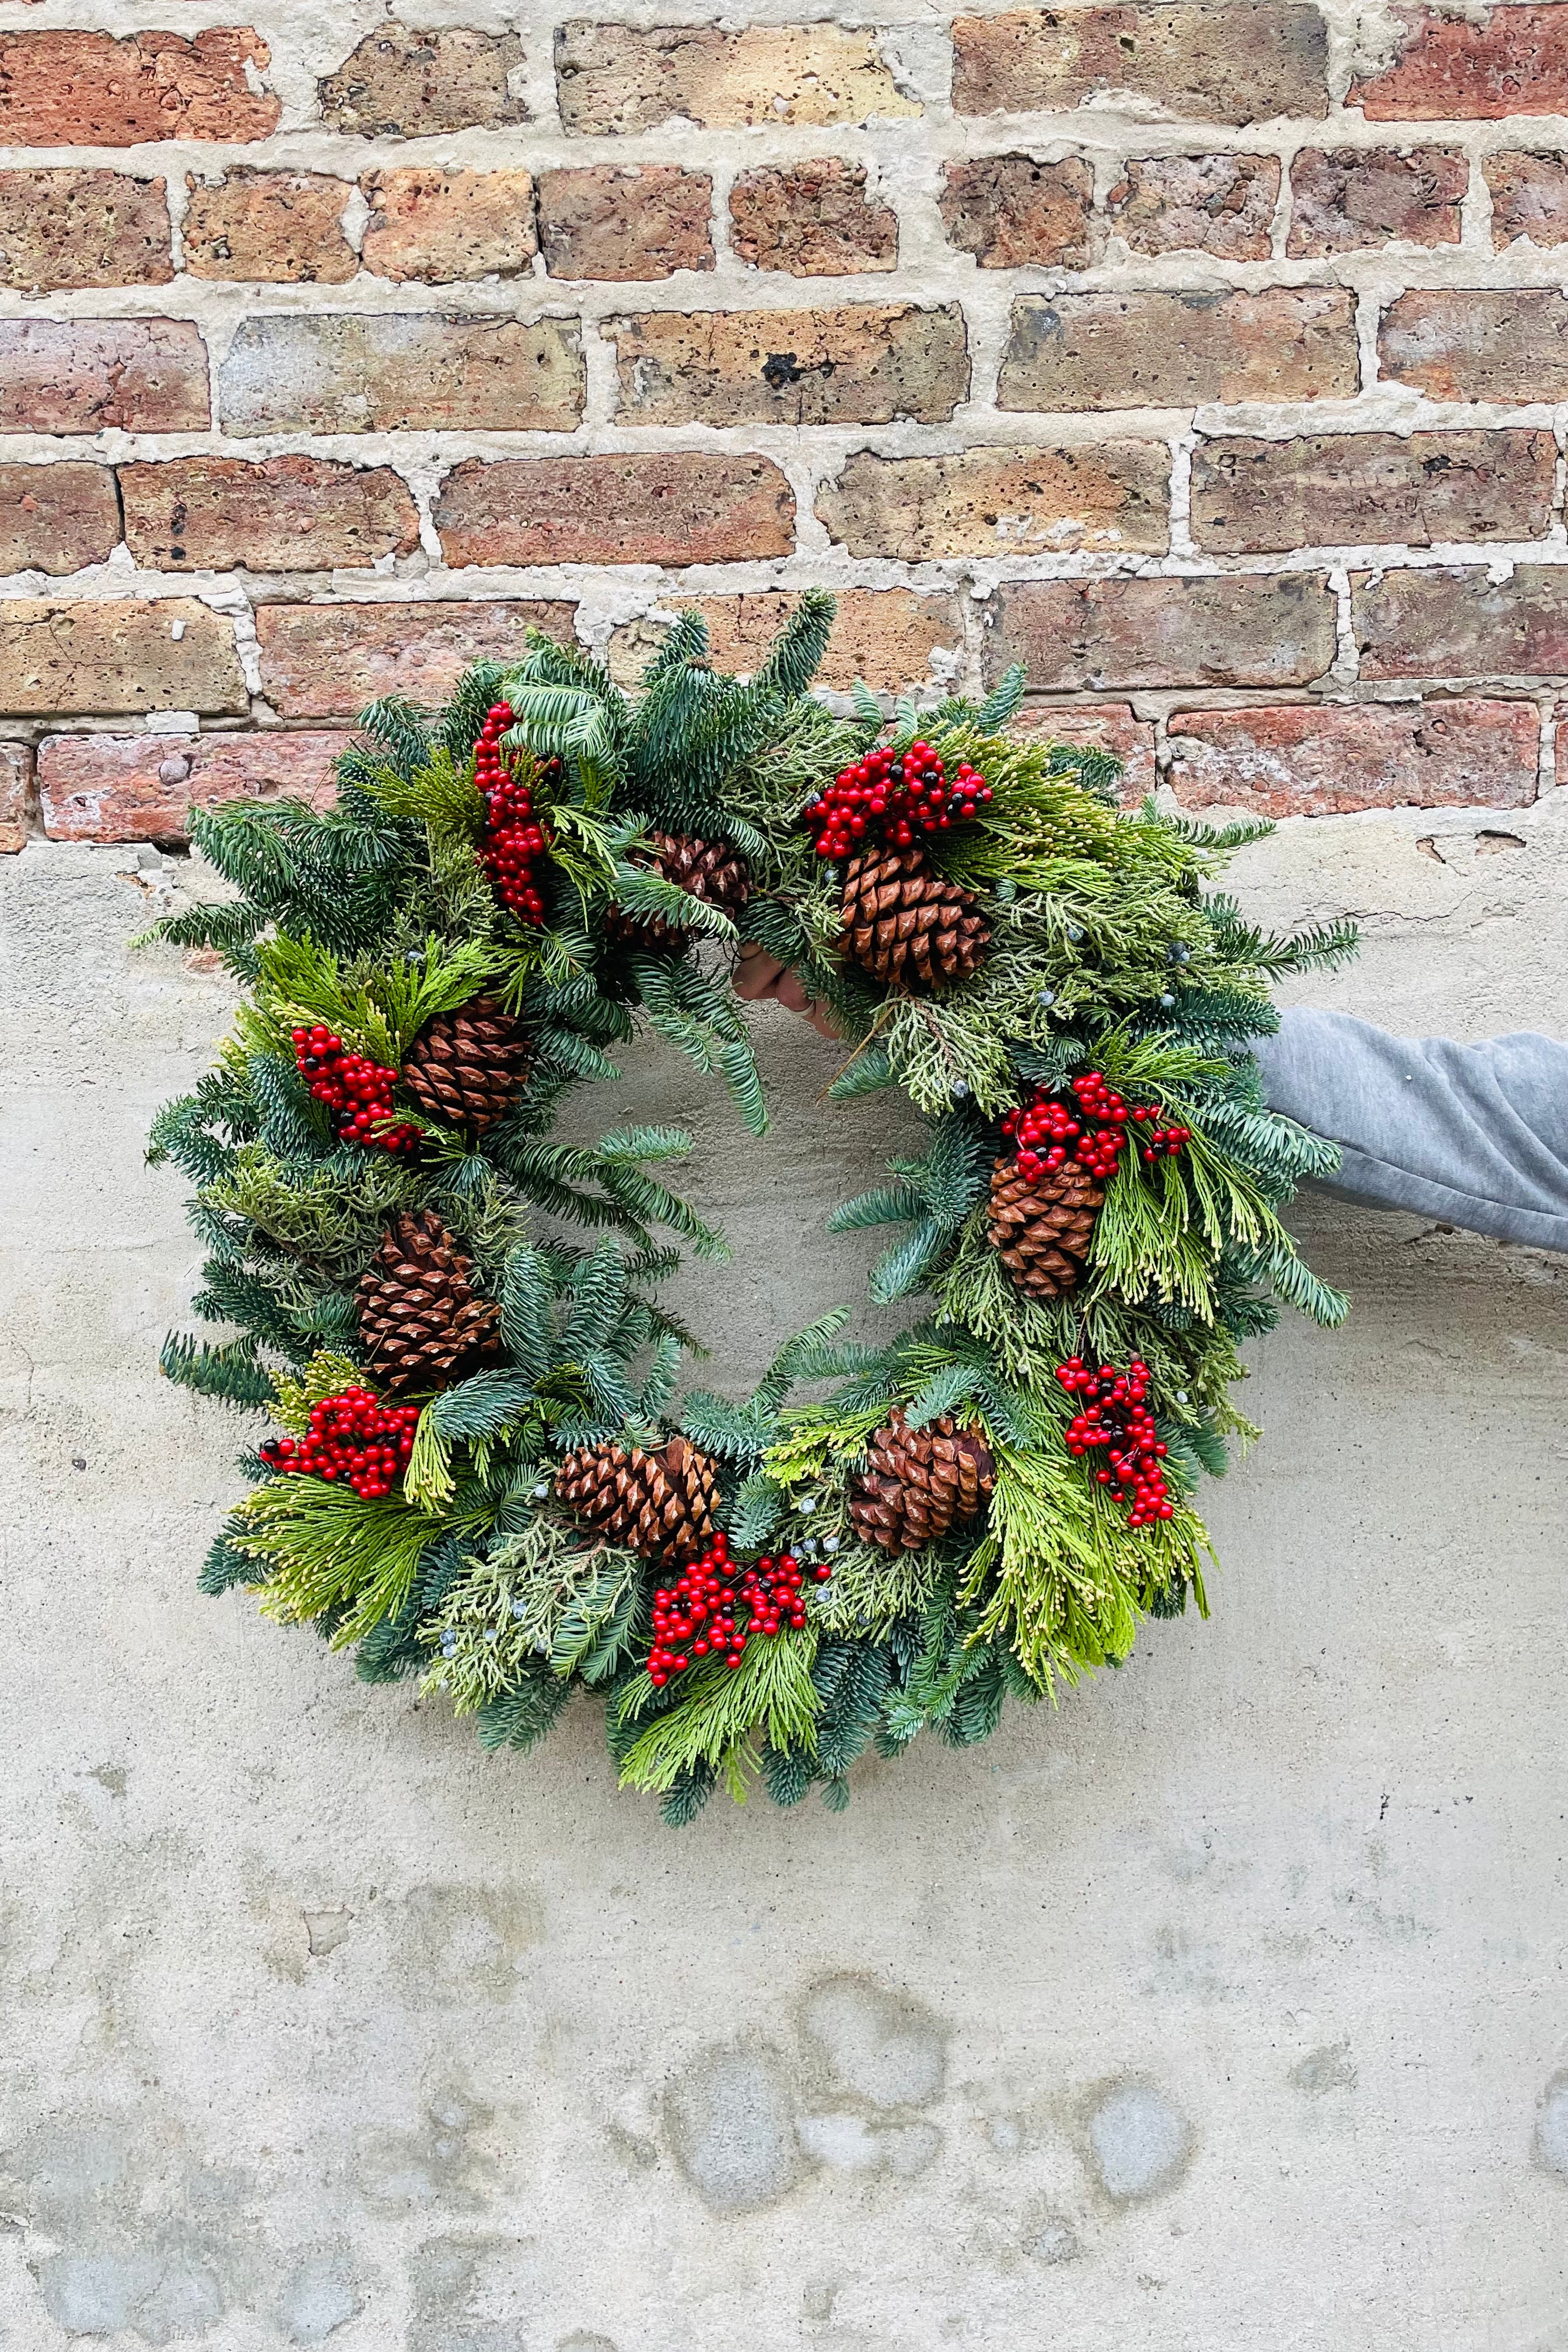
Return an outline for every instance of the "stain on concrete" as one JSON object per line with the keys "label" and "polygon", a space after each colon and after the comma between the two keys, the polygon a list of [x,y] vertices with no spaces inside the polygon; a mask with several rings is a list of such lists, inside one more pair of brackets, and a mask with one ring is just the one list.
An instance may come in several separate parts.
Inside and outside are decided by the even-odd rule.
{"label": "stain on concrete", "polygon": [[515,1990],[521,1957],[542,1938],[542,1924],[536,1901],[528,1890],[495,1891],[455,1885],[426,1885],[412,1888],[405,1898],[409,1944],[408,1965],[422,1981],[471,2000],[479,1994],[504,2000]]}
{"label": "stain on concrete", "polygon": [[481,2208],[493,2183],[493,2165],[474,2137],[493,2120],[492,2112],[458,2083],[443,2084],[427,2102],[421,2125],[412,2132],[368,2135],[361,2143],[357,2168],[359,2186],[373,2203],[412,2210],[433,2206],[468,2212]]}
{"label": "stain on concrete", "polygon": [[1055,2267],[1080,2259],[1085,2250],[1077,2232],[1066,2220],[1054,2212],[1044,2217],[1025,2241],[1025,2252],[1043,2265]]}
{"label": "stain on concrete", "polygon": [[124,1767],[104,1764],[90,1769],[88,1775],[96,1781],[113,1798],[123,1799],[126,1794],[128,1775]]}
{"label": "stain on concrete", "polygon": [[233,2221],[249,2189],[243,2178],[194,2163],[171,2119],[148,2107],[130,2116],[89,2118],[44,2128],[7,2154],[0,2165],[32,2225],[54,2242],[53,2251],[31,2256],[29,2265],[44,2308],[59,2327],[75,2336],[131,2335],[152,2346],[200,2338],[211,2331],[241,2295],[250,2258]]}
{"label": "stain on concrete", "polygon": [[575,2331],[557,2340],[556,2352],[618,2352],[614,2340],[601,2334]]}
{"label": "stain on concrete", "polygon": [[746,2048],[711,2047],[699,2053],[669,2088],[666,2099],[666,2126],[681,2171],[711,2210],[720,2212],[747,2211],[787,2193],[805,2174],[805,2161],[797,2139],[786,2072],[777,2053],[764,2044]]}
{"label": "stain on concrete", "polygon": [[1568,2068],[1554,2074],[1544,2088],[1537,2118],[1535,2137],[1535,2160],[1542,2170],[1568,2179]]}
{"label": "stain on concrete", "polygon": [[835,2087],[879,2108],[925,2105],[940,2094],[945,2074],[947,2027],[920,2002],[856,1975],[839,1975],[816,1986],[805,1999],[801,2017],[805,2032],[822,2054]]}
{"label": "stain on concrete", "polygon": [[1190,2122],[1158,2084],[1138,2078],[1127,2078],[1104,2087],[1097,2094],[1088,2119],[1088,2138],[1091,2166],[1107,2195],[1121,2204],[1156,2196],[1174,2186],[1187,2168],[1195,2138]]}
{"label": "stain on concrete", "polygon": [[540,2284],[539,2253],[532,2241],[490,2236],[477,2239],[440,2238],[426,2241],[412,2254],[407,2264],[412,2306],[406,2339],[399,2352],[520,2352],[537,2340],[532,2332]]}
{"label": "stain on concrete", "polygon": [[819,2281],[807,2284],[802,2294],[802,2317],[808,2322],[826,2322],[831,2319],[838,2288],[837,2282]]}
{"label": "stain on concrete", "polygon": [[1351,2055],[1348,2039],[1324,2045],[1310,2053],[1290,2069],[1289,2079],[1294,2087],[1310,2095],[1319,2095],[1336,2089],[1353,2089],[1358,2082],[1357,2070]]}
{"label": "stain on concrete", "polygon": [[851,2171],[885,2171],[907,2179],[925,2169],[940,2153],[942,2135],[930,2123],[913,2122],[878,2126],[850,2113],[829,2113],[802,2116],[796,2126],[799,2142],[808,2156],[831,2169]]}
{"label": "stain on concrete", "polygon": [[305,1911],[301,1915],[307,1934],[309,1956],[323,1957],[334,1950],[348,1936],[353,1922],[353,1914],[345,1907],[317,1911]]}
{"label": "stain on concrete", "polygon": [[321,2249],[298,2259],[285,2280],[277,2303],[277,2319],[288,2343],[310,2348],[324,2344],[334,2332],[356,2315],[363,2305],[363,2296],[355,2282],[348,2252],[342,2248]]}
{"label": "stain on concrete", "polygon": [[989,2144],[995,2152],[1005,2155],[1017,2154],[1025,2144],[1025,2129],[1021,2119],[1016,2114],[1005,2114],[990,2117],[986,2128]]}

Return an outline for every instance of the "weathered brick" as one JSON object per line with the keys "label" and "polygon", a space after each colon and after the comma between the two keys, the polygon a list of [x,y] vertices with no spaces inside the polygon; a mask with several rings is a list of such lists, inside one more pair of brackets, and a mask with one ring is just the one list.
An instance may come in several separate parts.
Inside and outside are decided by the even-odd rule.
{"label": "weathered brick", "polygon": [[60,576],[105,561],[121,538],[113,473],[106,467],[84,462],[66,461],[45,465],[0,464],[0,575],[32,569]]}
{"label": "weathered brick", "polygon": [[739,258],[752,266],[803,277],[891,270],[897,262],[898,218],[890,206],[868,200],[866,166],[825,155],[782,168],[761,168],[741,173],[732,184],[730,199],[731,243]]}
{"label": "weathered brick", "polygon": [[1556,153],[1510,152],[1487,156],[1482,166],[1492,198],[1493,248],[1500,251],[1516,239],[1524,239],[1542,248],[1568,242],[1568,157]]}
{"label": "weathered brick", "polygon": [[342,215],[353,191],[351,183],[325,174],[237,167],[215,184],[187,174],[188,204],[182,229],[184,266],[188,274],[201,278],[245,282],[342,282],[355,276],[359,264],[342,227]]}
{"label": "weathered brick", "polygon": [[918,117],[923,109],[900,89],[871,33],[816,23],[722,31],[711,26],[680,25],[639,29],[625,24],[576,20],[563,25],[555,35],[555,63],[562,120],[566,131],[581,135],[632,134],[681,117],[705,129],[783,124],[863,124],[874,119]]}
{"label": "weathered brick", "polygon": [[1098,98],[1126,94],[1158,103],[1184,121],[1242,124],[1283,115],[1318,117],[1327,112],[1326,30],[1317,7],[1249,0],[1246,5],[1094,6],[1017,11],[999,16],[959,17],[952,27],[955,59],[953,105],[961,115],[1066,110]]}
{"label": "weathered brick", "polygon": [[154,29],[119,38],[100,31],[0,32],[0,142],[6,145],[117,147],[178,138],[240,142],[267,138],[277,127],[280,110],[276,96],[252,92],[247,68],[259,76],[271,61],[267,43],[251,28],[223,26],[186,36]]}
{"label": "weathered brick", "polygon": [[1200,444],[1194,457],[1191,507],[1193,537],[1199,546],[1227,551],[1281,551],[1305,545],[1445,542],[1522,540],[1541,535],[1551,524],[1556,446],[1550,431],[1508,430],[1321,436],[1279,441],[1237,438]]}
{"label": "weathered brick", "polygon": [[970,373],[963,316],[956,304],[925,310],[911,304],[889,303],[812,311],[643,313],[601,322],[616,344],[622,421],[636,425],[886,423],[900,417],[943,422],[968,393]]}
{"label": "weathered brick", "polygon": [[[949,677],[963,643],[963,625],[952,598],[895,589],[883,591],[849,590],[842,593],[818,682],[833,690],[847,690],[858,677],[878,692],[928,687],[935,677]],[[693,604],[709,622],[713,664],[721,670],[749,674],[757,667],[797,598],[787,592],[765,591],[741,595],[680,598],[681,608]],[[670,624],[647,617],[616,632],[608,650],[612,671],[624,685],[633,685],[646,659],[662,641]]]}
{"label": "weathered brick", "polygon": [[192,322],[155,320],[0,320],[0,430],[58,433],[92,433],[114,427],[141,432],[203,430],[210,422],[207,352],[199,331]]}
{"label": "weathered brick", "polygon": [[174,276],[165,184],[163,179],[142,180],[106,170],[0,171],[0,283],[25,290],[167,283]]}
{"label": "weathered brick", "polygon": [[457,282],[493,275],[509,276],[526,271],[536,248],[533,177],[525,170],[482,172],[421,166],[372,173],[362,184],[372,211],[363,236],[363,257],[366,269],[395,281]]}
{"label": "weathered brick", "polygon": [[32,753],[26,745],[0,741],[0,854],[16,854],[25,846],[27,831],[29,793],[32,771]]}
{"label": "weathered brick", "polygon": [[1328,814],[1383,807],[1461,805],[1524,806],[1537,798],[1539,719],[1532,703],[1458,698],[1422,705],[1318,705],[1178,712],[1169,719],[1170,782],[1183,805],[1237,807],[1268,818]]}
{"label": "weathered brick", "polygon": [[1238,154],[1131,159],[1123,166],[1123,177],[1110,193],[1106,208],[1112,226],[1134,251],[1154,255],[1174,250],[1195,249],[1234,260],[1268,259],[1271,251],[1270,229],[1282,176],[1279,160],[1271,156]]}
{"label": "weathered brick", "polygon": [[1457,151],[1420,147],[1403,153],[1389,148],[1369,151],[1348,149],[1300,152],[1290,165],[1293,211],[1286,251],[1293,257],[1327,256],[1400,241],[1428,247],[1457,244],[1461,235],[1460,207],[1469,178],[1468,159]]}
{"label": "weathered brick", "polygon": [[1568,671],[1568,567],[1520,564],[1504,583],[1493,582],[1484,568],[1434,568],[1356,575],[1352,581],[1353,620],[1363,678],[1549,677]]}
{"label": "weathered brick", "polygon": [[522,60],[522,45],[519,37],[462,28],[416,32],[394,23],[365,37],[338,70],[320,80],[318,89],[323,121],[330,130],[373,137],[417,137],[478,127],[500,127],[527,121],[527,107],[509,91],[508,78]]}
{"label": "weathered brick", "polygon": [[710,175],[672,166],[650,164],[622,169],[607,166],[549,170],[541,173],[539,185],[540,240],[551,277],[616,281],[663,278],[680,269],[710,270],[714,262],[710,225],[712,188]]}
{"label": "weathered brick", "polygon": [[574,562],[684,564],[778,557],[794,550],[794,501],[786,478],[772,461],[758,456],[665,452],[465,463],[453,469],[443,485],[435,517],[447,562],[453,566]]}
{"label": "weathered brick", "polygon": [[831,534],[857,557],[887,557],[913,562],[952,556],[1060,553],[1072,551],[1161,552],[1168,546],[1170,453],[1163,442],[1111,441],[1097,445],[1052,448],[978,448],[950,456],[885,457],[869,451],[858,452],[818,497],[816,511]]}
{"label": "weathered brick", "polygon": [[1394,57],[1385,68],[1353,85],[1346,100],[1372,120],[1498,119],[1515,114],[1545,115],[1568,111],[1568,6],[1504,5],[1487,7],[1478,21],[1424,6],[1396,6],[1390,12],[1400,28]]}
{"label": "weathered brick", "polygon": [[371,565],[384,555],[409,555],[418,546],[418,515],[407,488],[390,467],[361,469],[301,456],[284,456],[259,462],[201,456],[163,463],[128,464],[119,468],[128,547],[138,563],[150,569],[272,572]]}
{"label": "weathered brick", "polygon": [[263,604],[257,611],[263,689],[275,709],[285,717],[356,717],[371,701],[393,692],[433,707],[444,701],[462,671],[476,660],[510,658],[520,651],[524,629],[534,625],[570,643],[574,608],[570,603],[530,601],[503,603],[349,604]]}
{"label": "weathered brick", "polygon": [[1137,718],[1129,704],[1030,704],[1022,709],[1013,725],[1021,732],[1036,734],[1047,741],[1108,751],[1123,762],[1119,794],[1123,805],[1135,806],[1156,789],[1157,778],[1154,724]]}
{"label": "weathered brick", "polygon": [[505,315],[461,316],[337,313],[314,316],[272,315],[243,320],[218,373],[219,409],[225,429],[231,433],[384,431],[400,429],[570,430],[576,425],[584,404],[584,369],[578,323],[551,319],[526,324]]}
{"label": "weathered brick", "polygon": [[1078,158],[1042,163],[1022,154],[1009,153],[950,163],[940,202],[946,234],[957,247],[973,255],[983,268],[1006,268],[1034,264],[1071,268],[1087,268],[1094,257],[1091,226],[1093,175],[1090,166]]}
{"label": "weathered brick", "polygon": [[1495,290],[1420,290],[1401,295],[1384,313],[1378,336],[1382,375],[1408,384],[1440,401],[1555,402],[1568,397],[1568,299],[1552,289],[1513,288]]}
{"label": "weathered brick", "polygon": [[16,717],[136,713],[169,709],[216,714],[245,712],[247,701],[229,622],[194,600],[54,602],[19,599],[0,601],[0,709]]}
{"label": "weathered brick", "polygon": [[187,811],[235,801],[300,800],[321,811],[335,801],[334,762],[355,739],[349,730],[279,731],[199,735],[53,736],[41,743],[37,761],[38,793],[45,831],[49,839],[180,844],[185,839]]}
{"label": "weathered brick", "polygon": [[1335,602],[1318,575],[1011,583],[1002,586],[987,616],[986,670],[994,680],[1015,659],[1025,662],[1030,687],[1058,691],[1258,685],[1279,687],[1310,684],[1328,670],[1335,653]]}
{"label": "weathered brick", "polygon": [[1004,410],[1069,411],[1350,397],[1358,381],[1353,297],[1339,289],[1268,289],[1258,293],[1099,293],[1022,297],[1016,304],[996,398]]}

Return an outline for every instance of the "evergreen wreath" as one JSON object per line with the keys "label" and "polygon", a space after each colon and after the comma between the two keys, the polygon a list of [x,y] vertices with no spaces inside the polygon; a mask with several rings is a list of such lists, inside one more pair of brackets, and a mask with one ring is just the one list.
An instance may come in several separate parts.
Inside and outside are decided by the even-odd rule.
{"label": "evergreen wreath", "polygon": [[[860,688],[847,716],[809,693],[835,604],[807,593],[749,682],[714,672],[700,616],[683,614],[628,697],[584,654],[530,631],[514,667],[477,666],[436,716],[393,698],[366,711],[330,811],[239,803],[192,814],[191,835],[236,895],[174,915],[149,936],[219,951],[245,996],[214,1070],[156,1119],[150,1155],[185,1171],[206,1260],[195,1312],[238,1336],[166,1342],[162,1370],[187,1388],[268,1415],[278,1432],[241,1457],[250,1486],[211,1548],[201,1587],[252,1586],[268,1616],[313,1625],[373,1682],[413,1675],[474,1718],[486,1747],[530,1748],[581,1687],[600,1703],[619,1777],[687,1822],[716,1785],[844,1804],[850,1764],[869,1745],[893,1758],[929,1726],[960,1747],[990,1734],[1009,1695],[1029,1703],[1128,1655],[1140,1618],[1205,1610],[1197,1481],[1256,1433],[1230,1402],[1244,1342],[1272,1328],[1282,1301],[1335,1325],[1347,1305],[1301,1263],[1279,1216],[1300,1177],[1331,1172],[1334,1148],[1266,1108],[1248,1039],[1274,1029],[1273,981],[1353,951],[1348,926],[1268,937],[1209,884],[1261,823],[1215,829],[1116,801],[1116,761],[1009,730],[1024,689],[1016,670],[985,700],[884,708]],[[645,1022],[723,1082],[753,1132],[767,1115],[731,969],[742,936],[798,971],[844,1036],[836,1099],[900,1087],[926,1120],[925,1150],[834,1213],[831,1229],[900,1228],[870,1278],[877,1302],[923,1297],[926,1310],[888,1347],[848,1343],[838,1309],[793,1338],[744,1402],[678,1383],[697,1339],[659,1300],[682,1247],[718,1259],[725,1244],[663,1179],[689,1139],[669,1127],[625,1125],[578,1149],[552,1133],[567,1089],[619,1077],[614,1055]]]}

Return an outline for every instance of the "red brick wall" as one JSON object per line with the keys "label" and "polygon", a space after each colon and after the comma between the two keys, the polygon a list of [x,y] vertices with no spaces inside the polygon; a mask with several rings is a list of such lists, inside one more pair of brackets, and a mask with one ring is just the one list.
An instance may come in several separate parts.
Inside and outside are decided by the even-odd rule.
{"label": "red brick wall", "polygon": [[213,0],[105,0],[102,31],[53,29],[11,0],[0,45],[0,839],[173,836],[191,799],[319,789],[354,713],[390,688],[434,698],[475,652],[506,652],[525,620],[579,636],[628,675],[682,601],[702,603],[722,659],[745,667],[793,588],[824,579],[844,598],[826,683],[931,688],[1028,663],[1034,722],[1122,749],[1137,790],[1163,781],[1185,802],[1316,815],[1372,806],[1526,803],[1555,781],[1555,714],[1568,660],[1568,569],[1558,447],[1568,373],[1568,0],[1471,12],[1267,0],[934,15],[900,0],[881,24],[813,21],[627,24],[542,4],[484,8],[480,27],[363,32],[364,9],[268,5],[231,25]]}

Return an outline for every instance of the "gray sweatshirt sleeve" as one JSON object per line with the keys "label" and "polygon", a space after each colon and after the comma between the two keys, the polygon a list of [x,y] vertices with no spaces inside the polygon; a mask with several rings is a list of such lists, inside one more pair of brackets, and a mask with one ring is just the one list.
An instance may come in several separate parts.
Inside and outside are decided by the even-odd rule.
{"label": "gray sweatshirt sleeve", "polygon": [[1411,1211],[1501,1239],[1568,1252],[1568,1045],[1539,1034],[1521,1032],[1468,1045],[1442,1038],[1402,1040],[1348,1015],[1311,1009],[1285,1011],[1279,1034],[1254,1041],[1269,1105],[1341,1145],[1343,1163],[1332,1189],[1366,1203]]}

